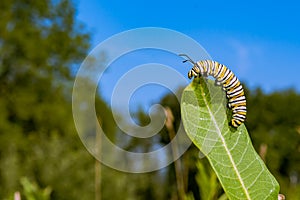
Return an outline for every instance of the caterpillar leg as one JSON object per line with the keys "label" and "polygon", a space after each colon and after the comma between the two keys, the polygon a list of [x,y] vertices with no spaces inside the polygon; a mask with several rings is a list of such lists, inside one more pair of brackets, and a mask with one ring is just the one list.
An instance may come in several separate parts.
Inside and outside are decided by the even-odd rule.
{"label": "caterpillar leg", "polygon": [[243,123],[241,121],[234,119],[232,119],[230,125],[235,128],[237,128]]}
{"label": "caterpillar leg", "polygon": [[193,78],[191,77],[197,77],[198,75],[192,68],[188,73],[188,78],[191,79]]}
{"label": "caterpillar leg", "polygon": [[234,113],[232,117],[233,117],[231,121],[232,126],[237,128],[239,126],[243,123],[244,123],[244,122],[246,118],[246,113],[247,112],[244,111],[240,112]]}
{"label": "caterpillar leg", "polygon": [[215,84],[216,86],[220,86],[221,84],[221,82],[220,82],[216,80],[215,79]]}
{"label": "caterpillar leg", "polygon": [[232,107],[231,103],[227,103],[227,106],[230,110]]}

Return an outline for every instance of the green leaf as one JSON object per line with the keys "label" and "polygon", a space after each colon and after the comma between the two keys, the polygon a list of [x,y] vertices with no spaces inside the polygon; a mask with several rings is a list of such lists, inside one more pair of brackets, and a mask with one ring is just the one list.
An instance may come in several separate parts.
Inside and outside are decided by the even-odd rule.
{"label": "green leaf", "polygon": [[246,128],[244,124],[236,129],[228,125],[231,118],[231,110],[226,107],[227,100],[224,92],[220,86],[215,86],[213,81],[200,78],[196,78],[190,85],[186,87],[183,93],[181,103],[181,111],[183,123],[186,131],[188,135],[193,142],[202,152],[208,159],[212,167],[216,173],[229,199],[235,199],[240,200],[244,199],[253,200],[271,199],[274,200],[278,198],[279,189],[279,185],[276,180],[269,171],[253,147]]}

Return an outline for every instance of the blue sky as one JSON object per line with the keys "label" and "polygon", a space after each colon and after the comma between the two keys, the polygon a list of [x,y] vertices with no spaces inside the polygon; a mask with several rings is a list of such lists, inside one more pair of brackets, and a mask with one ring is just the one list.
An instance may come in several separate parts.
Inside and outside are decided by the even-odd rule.
{"label": "blue sky", "polygon": [[[142,27],[160,27],[175,30],[187,35],[201,44],[214,60],[221,62],[233,70],[236,75],[251,88],[259,86],[266,92],[270,92],[287,88],[294,88],[300,92],[300,14],[299,10],[300,4],[298,1],[263,1],[255,0],[247,2],[245,1],[198,1],[194,0],[178,1],[165,1],[161,0],[143,1],[132,0],[124,1],[100,0],[102,1],[90,0],[88,1],[78,0],[76,4],[77,6],[77,19],[84,23],[89,31],[92,33],[92,46],[94,47],[99,43],[117,33],[131,29]],[[103,83],[102,91],[104,98],[110,95],[111,86],[115,81],[110,82],[106,81]],[[143,91],[136,92],[135,96],[145,97]],[[112,73],[116,73],[113,69],[111,73],[107,73],[107,77],[113,77]],[[189,69],[183,69],[179,72],[186,74]],[[149,101],[155,101],[156,96],[152,95]],[[162,90],[157,96],[162,95],[166,90]],[[158,87],[155,90],[159,91]]]}

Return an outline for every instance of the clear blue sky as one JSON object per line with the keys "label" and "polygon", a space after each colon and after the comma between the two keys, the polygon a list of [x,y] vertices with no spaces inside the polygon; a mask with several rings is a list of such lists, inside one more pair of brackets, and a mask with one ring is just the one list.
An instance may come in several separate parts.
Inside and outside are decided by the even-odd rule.
{"label": "clear blue sky", "polygon": [[203,1],[197,0],[175,1],[165,1],[161,0],[141,1],[134,0],[130,1],[94,0],[84,1],[82,0],[77,2],[77,18],[84,23],[91,32],[93,37],[92,44],[94,46],[111,36],[117,33],[130,29],[141,27],[160,27],[172,29],[183,33],[194,39],[201,44],[214,59],[224,64],[233,70],[237,76],[251,88],[258,86],[267,92],[289,88],[294,88],[300,91],[300,13],[299,11],[300,5],[299,1],[264,1],[260,0],[244,1]]}

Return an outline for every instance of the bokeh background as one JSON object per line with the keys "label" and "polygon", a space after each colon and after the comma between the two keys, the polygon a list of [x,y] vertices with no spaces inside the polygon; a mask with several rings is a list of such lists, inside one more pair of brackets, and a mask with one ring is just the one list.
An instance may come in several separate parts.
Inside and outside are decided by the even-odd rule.
{"label": "bokeh background", "polygon": [[[161,1],[155,0],[150,2],[136,1],[115,1],[43,0],[39,1],[27,0],[2,0],[0,6],[0,199],[15,199],[19,196],[23,199],[172,199],[218,199],[224,194],[206,159],[199,156],[199,151],[193,146],[176,162],[158,171],[141,174],[133,174],[121,172],[103,165],[91,156],[78,137],[72,115],[72,89],[75,77],[81,63],[87,55],[96,45],[113,35],[126,30],[141,27],[163,27],[184,33],[199,42],[214,59],[230,67],[243,83],[246,88],[249,112],[246,124],[255,148],[280,184],[282,193],[289,199],[300,199],[300,193],[300,93],[299,65],[300,45],[300,26],[299,2],[290,0],[282,2],[262,1],[241,2],[237,1]],[[145,152],[168,144],[173,136],[167,126],[153,137],[144,139],[130,137],[117,127],[110,108],[110,98],[114,85],[119,77],[138,64],[152,62],[165,62],[186,76],[188,69],[180,61],[178,56],[152,50],[146,50],[125,56],[113,64],[99,83],[95,106],[99,119],[107,136],[117,145],[128,151]],[[148,109],[154,102],[169,107],[174,117],[172,125],[176,132],[180,122],[180,105],[169,89],[154,85],[147,85],[134,92],[129,105],[136,124],[145,125],[149,123]],[[174,86],[179,96],[185,85],[179,85],[174,79]],[[120,104],[120,119],[122,119],[122,107],[126,104]]]}

